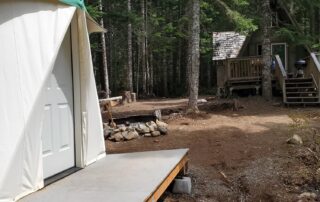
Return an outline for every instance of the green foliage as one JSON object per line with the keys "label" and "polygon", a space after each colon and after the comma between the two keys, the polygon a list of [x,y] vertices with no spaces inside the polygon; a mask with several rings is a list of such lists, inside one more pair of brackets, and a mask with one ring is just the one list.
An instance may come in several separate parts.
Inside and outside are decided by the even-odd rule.
{"label": "green foliage", "polygon": [[227,14],[234,22],[236,30],[237,31],[244,34],[248,35],[248,34],[257,30],[258,28],[258,26],[254,24],[254,23],[253,19],[251,19],[247,18],[238,12],[236,11],[229,10],[228,9]]}
{"label": "green foliage", "polygon": [[319,43],[320,43],[319,23],[318,19],[320,14],[320,0],[310,0],[306,1],[298,0],[284,0],[286,5],[291,5],[292,9],[289,10],[291,16],[295,22],[294,26],[292,25],[286,25],[277,33],[285,37],[289,36],[291,40],[296,44],[303,44],[309,47],[313,51],[319,51],[320,49]]}
{"label": "green foliage", "polygon": [[[141,67],[141,52],[140,52],[142,36],[146,35],[148,47],[148,54],[153,54],[155,70],[155,77],[161,77],[163,65],[173,68],[178,64],[181,66],[182,75],[186,76],[187,46],[188,46],[190,11],[188,4],[190,0],[146,0],[146,16],[147,20],[146,25],[147,33],[142,32],[143,19],[141,15],[140,0],[132,1],[132,12],[128,13],[127,8],[127,0],[103,0],[104,8],[104,12],[100,12],[97,4],[98,0],[90,0],[87,9],[91,16],[98,21],[103,16],[107,31],[107,37],[108,59],[110,71],[110,77],[112,92],[116,92],[124,87],[127,58],[127,31],[129,21],[132,25],[133,31],[133,55],[134,71]],[[258,29],[261,21],[259,7],[259,1],[255,0],[201,0],[200,24],[201,28],[200,39],[200,44],[201,62],[202,69],[209,68],[212,55],[212,33],[224,31],[237,31],[243,34],[249,35]],[[290,12],[302,29],[302,32],[294,26],[287,23],[274,31],[273,35],[277,37],[282,37],[297,45],[304,45],[306,44],[316,50],[320,50],[319,35],[310,32],[313,23],[310,18],[312,12],[320,8],[320,0],[281,0],[286,5],[290,5]],[[92,48],[96,53],[98,60],[101,49],[99,44],[100,36],[92,35]],[[177,86],[171,83],[176,90],[181,91],[185,90],[184,84]],[[167,69],[173,75],[176,70]],[[163,64],[163,58],[165,58],[168,64]]]}
{"label": "green foliage", "polygon": [[86,7],[87,9],[87,11],[93,19],[97,20],[101,18],[105,13],[99,10],[99,6],[95,4],[91,4]]}

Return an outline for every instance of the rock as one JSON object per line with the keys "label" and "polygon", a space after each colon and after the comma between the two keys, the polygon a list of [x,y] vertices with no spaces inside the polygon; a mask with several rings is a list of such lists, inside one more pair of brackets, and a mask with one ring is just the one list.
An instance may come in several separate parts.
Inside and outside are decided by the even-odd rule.
{"label": "rock", "polygon": [[154,131],[150,134],[154,137],[156,137],[161,135],[160,131]]}
{"label": "rock", "polygon": [[315,179],[317,183],[320,183],[320,168],[318,168],[315,174]]}
{"label": "rock", "polygon": [[130,128],[134,128],[135,129],[139,128],[139,123],[130,123],[129,129]]}
{"label": "rock", "polygon": [[207,100],[205,99],[198,99],[197,102],[199,104],[203,103],[207,103]]}
{"label": "rock", "polygon": [[172,192],[172,193],[177,194],[191,194],[192,185],[191,178],[189,177],[184,177],[180,179],[178,178],[177,177],[174,181]]}
{"label": "rock", "polygon": [[123,132],[127,130],[126,126],[124,125],[119,125],[118,128],[121,132]]}
{"label": "rock", "polygon": [[117,142],[123,141],[124,138],[121,132],[117,132],[119,133],[115,133],[115,134],[111,136],[112,140],[116,141]]}
{"label": "rock", "polygon": [[150,133],[145,133],[144,136],[147,137],[152,137],[152,134]]}
{"label": "rock", "polygon": [[158,127],[158,131],[159,130],[161,134],[165,135],[169,132],[168,131],[167,127]]}
{"label": "rock", "polygon": [[162,120],[162,115],[161,110],[155,110],[154,114],[158,120]]}
{"label": "rock", "polygon": [[168,124],[158,120],[156,120],[156,123],[158,127],[163,127],[167,128],[168,126]]}
{"label": "rock", "polygon": [[168,124],[164,122],[157,120],[156,121],[156,125],[159,127],[168,127]]}
{"label": "rock", "polygon": [[104,138],[106,139],[112,135],[113,131],[111,128],[105,128],[104,131]]}
{"label": "rock", "polygon": [[300,136],[295,134],[294,136],[293,134],[293,137],[287,140],[287,142],[288,144],[301,145],[303,144],[303,142]]}
{"label": "rock", "polygon": [[127,131],[122,133],[123,136],[125,140],[131,140],[139,138],[139,136],[138,131],[137,133],[134,129],[134,131],[130,130],[132,131]]}
{"label": "rock", "polygon": [[137,128],[136,129],[138,133],[143,133],[141,134],[150,133],[150,129],[144,124],[139,124]]}
{"label": "rock", "polygon": [[297,197],[300,199],[305,198],[312,199],[316,199],[317,197],[318,196],[314,193],[310,192],[305,192],[301,194]]}
{"label": "rock", "polygon": [[105,129],[106,128],[110,128],[108,123],[103,123],[103,128]]}
{"label": "rock", "polygon": [[156,123],[152,121],[151,122],[147,122],[146,125],[150,130],[151,132],[156,131],[158,127]]}

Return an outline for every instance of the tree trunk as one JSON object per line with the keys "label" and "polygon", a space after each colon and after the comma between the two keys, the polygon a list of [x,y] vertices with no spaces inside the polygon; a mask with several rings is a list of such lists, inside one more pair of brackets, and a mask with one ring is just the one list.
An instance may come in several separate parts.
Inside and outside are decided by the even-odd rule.
{"label": "tree trunk", "polygon": [[192,12],[191,10],[192,17],[190,29],[190,35],[188,51],[188,62],[189,76],[188,74],[189,80],[188,78],[189,84],[189,96],[188,111],[194,112],[198,112],[197,102],[198,98],[199,80],[199,73],[200,59],[199,61],[200,53],[200,0],[191,0],[192,4],[191,6],[192,8]]}
{"label": "tree trunk", "polygon": [[[179,92],[181,89],[181,64],[182,54],[182,50],[181,45],[182,47],[182,42],[181,38],[178,38],[178,51],[177,60],[175,68],[175,76],[176,74],[175,81],[176,85],[175,90],[175,94],[177,95],[181,92]],[[180,19],[182,14],[181,1],[182,0],[179,0],[179,12],[178,19]],[[179,32],[182,32],[181,27],[180,25],[179,28]]]}
{"label": "tree trunk", "polygon": [[147,76],[146,59],[146,29],[145,31],[146,26],[145,26],[146,24],[145,19],[146,21],[145,14],[145,0],[140,0],[141,12],[142,19],[143,19],[141,27],[142,36],[141,43],[141,57],[142,65],[141,63],[142,77],[142,94],[146,95],[147,93]]}
{"label": "tree trunk", "polygon": [[139,44],[137,49],[138,51],[138,57],[139,59],[137,61],[137,65],[136,80],[136,93],[137,97],[139,97],[140,89],[140,84],[139,86],[140,82],[140,69],[141,67],[139,58],[140,60],[141,56],[141,47],[140,49]]}
{"label": "tree trunk", "polygon": [[[318,8],[317,11],[317,16],[316,20],[317,28],[317,36],[318,40],[317,38],[317,43],[320,43],[320,8]],[[316,51],[320,51],[318,47],[318,50]]]}
{"label": "tree trunk", "polygon": [[150,67],[149,58],[149,53],[148,38],[148,0],[145,0],[145,16],[144,20],[145,30],[145,48],[146,52],[144,57],[146,61],[146,87],[147,95],[150,95],[151,93],[150,89],[151,77]]}
{"label": "tree trunk", "polygon": [[181,44],[181,39],[179,39],[178,48],[178,55],[176,67],[176,79],[177,87],[180,88],[181,82],[181,50],[182,52],[181,48],[182,42]]}
{"label": "tree trunk", "polygon": [[149,91],[151,95],[154,95],[154,72],[153,59],[153,55],[151,50],[150,53],[150,87]]}
{"label": "tree trunk", "polygon": [[[133,71],[132,62],[132,27],[131,20],[129,17],[128,28],[128,56],[127,73],[127,89],[133,92],[133,88],[132,69]],[[128,10],[129,16],[131,12],[131,0],[128,0],[127,2]]]}
{"label": "tree trunk", "polygon": [[[101,33],[101,37],[102,53],[103,66],[104,76],[104,82],[103,80],[104,85],[104,89],[106,93],[106,97],[109,98],[110,96],[109,79],[108,71],[107,58],[106,42],[105,33]],[[103,11],[102,0],[99,0],[99,9],[101,12]],[[101,27],[104,27],[104,22],[103,17],[101,17],[100,24]]]}
{"label": "tree trunk", "polygon": [[163,56],[163,63],[161,68],[163,72],[163,93],[165,97],[168,97],[168,72],[167,61],[167,57],[165,53]]}
{"label": "tree trunk", "polygon": [[169,55],[168,68],[168,85],[169,83],[168,88],[169,88],[168,91],[170,95],[173,93],[175,88],[176,88],[176,84],[175,81],[176,81],[174,77],[174,70],[173,61],[174,63],[173,51],[170,51]]}
{"label": "tree trunk", "polygon": [[211,85],[212,81],[211,74],[211,64],[210,66],[211,62],[210,64],[210,59],[207,59],[207,63],[206,67],[207,73],[206,72],[207,76],[207,85],[208,91],[212,86]]}
{"label": "tree trunk", "polygon": [[270,31],[272,18],[270,4],[270,0],[264,0],[266,1],[262,1],[261,6],[262,4],[262,21],[263,37],[262,54],[264,65],[262,72],[262,94],[264,98],[268,101],[272,99],[272,92],[271,73],[271,69],[270,71],[271,65],[271,48]]}

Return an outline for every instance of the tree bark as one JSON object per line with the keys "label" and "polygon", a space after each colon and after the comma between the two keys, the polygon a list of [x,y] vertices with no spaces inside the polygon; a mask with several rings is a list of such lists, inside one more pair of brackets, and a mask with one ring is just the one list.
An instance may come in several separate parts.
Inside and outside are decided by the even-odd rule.
{"label": "tree bark", "polygon": [[163,93],[165,97],[168,97],[168,72],[167,57],[165,53],[163,56],[162,72],[163,70]]}
{"label": "tree bark", "polygon": [[199,80],[199,73],[200,59],[199,61],[200,53],[200,0],[191,0],[192,4],[191,5],[191,10],[192,18],[190,28],[190,35],[188,51],[188,72],[189,94],[188,111],[191,112],[198,112],[197,102],[198,98]]}
{"label": "tree bark", "polygon": [[147,95],[149,95],[151,94],[150,87],[151,79],[151,75],[149,59],[149,53],[148,38],[148,1],[146,0],[145,5],[145,18],[144,22],[145,26],[145,46],[146,54],[145,52],[146,68],[146,87]]}
{"label": "tree bark", "polygon": [[173,51],[170,51],[168,60],[169,59],[168,63],[167,67],[168,65],[168,84],[169,82],[168,91],[171,96],[171,93],[174,92],[174,88],[176,88],[176,84],[175,81],[176,81],[174,77],[174,66],[173,61],[174,63]]}
{"label": "tree bark", "polygon": [[128,29],[128,56],[127,73],[127,89],[133,92],[133,80],[132,69],[133,71],[132,62],[132,26],[130,16],[132,8],[131,4],[131,0],[128,0],[127,3],[129,16]]}
{"label": "tree bark", "polygon": [[211,67],[210,58],[209,60],[208,58],[206,67],[207,73],[206,72],[207,76],[207,87],[209,90],[212,86],[211,87],[212,82],[211,73]]}
{"label": "tree bark", "polygon": [[264,98],[264,99],[269,100],[268,101],[272,99],[272,93],[271,72],[271,44],[270,33],[272,18],[271,10],[270,5],[270,0],[266,0],[261,2],[262,10],[262,23],[263,37],[262,54],[264,65],[262,72],[262,94]]}
{"label": "tree bark", "polygon": [[[107,61],[107,57],[106,42],[105,33],[101,33],[101,37],[102,53],[103,66],[104,78],[104,89],[106,93],[106,97],[109,98],[110,96],[109,79],[108,68]],[[103,9],[102,0],[99,0],[99,10],[102,11],[103,11]],[[101,17],[100,24],[101,27],[104,28],[104,22],[103,17]]]}
{"label": "tree bark", "polygon": [[143,19],[141,27],[142,36],[141,43],[141,57],[142,65],[141,63],[142,77],[142,94],[146,95],[147,93],[147,76],[146,59],[146,32],[145,27],[146,29],[145,19],[146,21],[145,14],[145,0],[140,0],[141,12],[142,19]]}
{"label": "tree bark", "polygon": [[140,60],[141,56],[141,49],[139,45],[139,42],[138,44],[138,49],[137,47],[138,53],[138,55],[137,53],[139,59],[137,60],[137,64],[136,79],[136,92],[138,98],[140,94],[139,95],[140,91],[140,69],[141,67],[139,58]]}
{"label": "tree bark", "polygon": [[151,50],[150,53],[150,87],[149,91],[151,95],[154,95],[154,73],[153,58],[153,54]]}

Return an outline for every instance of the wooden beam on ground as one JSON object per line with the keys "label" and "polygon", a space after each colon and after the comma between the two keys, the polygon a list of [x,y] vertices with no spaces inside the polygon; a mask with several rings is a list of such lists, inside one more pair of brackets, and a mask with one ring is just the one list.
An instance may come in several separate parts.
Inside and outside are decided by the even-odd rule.
{"label": "wooden beam on ground", "polygon": [[176,166],[168,175],[163,181],[156,189],[145,201],[146,202],[155,202],[159,200],[159,199],[169,186],[177,176],[179,173],[184,172],[187,167],[188,161],[187,153],[182,159]]}
{"label": "wooden beam on ground", "polygon": [[116,96],[118,97],[113,97],[105,99],[100,99],[100,101],[113,101],[122,100],[122,96]]}

